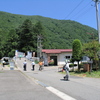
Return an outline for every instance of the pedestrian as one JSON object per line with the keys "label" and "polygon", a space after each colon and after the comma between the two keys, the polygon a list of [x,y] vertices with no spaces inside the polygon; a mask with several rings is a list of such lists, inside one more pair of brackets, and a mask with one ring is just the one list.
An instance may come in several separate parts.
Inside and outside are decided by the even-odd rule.
{"label": "pedestrian", "polygon": [[41,60],[39,63],[39,69],[40,71],[43,70],[43,62]]}
{"label": "pedestrian", "polygon": [[32,69],[34,72],[35,63],[36,62],[32,61]]}
{"label": "pedestrian", "polygon": [[24,71],[26,71],[26,68],[27,64],[26,59],[23,64]]}
{"label": "pedestrian", "polygon": [[4,59],[2,62],[3,68],[5,64],[5,63]]}
{"label": "pedestrian", "polygon": [[65,66],[64,71],[65,69],[66,75],[64,77],[65,80],[69,80],[70,76],[69,71],[70,70],[68,62],[65,64]]}

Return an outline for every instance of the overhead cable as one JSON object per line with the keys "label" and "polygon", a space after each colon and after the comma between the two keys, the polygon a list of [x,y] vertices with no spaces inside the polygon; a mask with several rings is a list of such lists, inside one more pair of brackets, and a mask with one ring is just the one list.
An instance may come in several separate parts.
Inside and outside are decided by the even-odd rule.
{"label": "overhead cable", "polygon": [[65,19],[73,13],[80,5],[84,0],[83,0],[71,11],[65,18]]}
{"label": "overhead cable", "polygon": [[82,13],[80,14],[82,15],[80,15],[73,20],[75,20],[79,18],[80,17],[82,17],[91,10],[92,10],[91,7]]}
{"label": "overhead cable", "polygon": [[70,18],[72,18],[80,14],[80,12],[81,14],[83,10],[88,7],[88,6],[92,1],[89,2],[89,3],[80,10],[75,14]]}

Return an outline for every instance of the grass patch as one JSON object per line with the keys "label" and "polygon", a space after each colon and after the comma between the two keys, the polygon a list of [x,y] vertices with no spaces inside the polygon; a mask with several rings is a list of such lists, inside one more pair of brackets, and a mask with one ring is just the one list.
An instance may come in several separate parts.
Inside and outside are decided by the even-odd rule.
{"label": "grass patch", "polygon": [[[87,72],[79,72],[75,71],[77,72],[70,72],[70,75],[81,77],[87,77],[96,78],[100,78],[100,71],[92,71],[91,73]],[[59,72],[62,74],[67,74],[64,72]]]}
{"label": "grass patch", "polygon": [[0,73],[5,73],[2,71],[0,71]]}
{"label": "grass patch", "polygon": [[71,75],[82,77],[87,77],[96,78],[100,78],[100,71],[92,71],[91,73],[89,72],[70,72],[70,76]]}

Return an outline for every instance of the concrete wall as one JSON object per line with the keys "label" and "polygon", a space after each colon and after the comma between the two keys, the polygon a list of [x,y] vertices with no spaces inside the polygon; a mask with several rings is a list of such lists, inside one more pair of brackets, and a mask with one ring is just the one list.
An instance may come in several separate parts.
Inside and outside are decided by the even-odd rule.
{"label": "concrete wall", "polygon": [[70,59],[72,57],[72,53],[61,53],[60,55],[59,53],[58,60],[58,65],[64,65],[66,60],[65,56],[70,56]]}
{"label": "concrete wall", "polygon": [[48,65],[48,60],[51,60],[49,59],[51,55],[52,56],[57,56],[57,65],[64,65],[66,60],[65,56],[70,56],[70,59],[72,57],[72,53],[66,53],[54,54],[49,54],[43,53],[44,63],[46,65]]}

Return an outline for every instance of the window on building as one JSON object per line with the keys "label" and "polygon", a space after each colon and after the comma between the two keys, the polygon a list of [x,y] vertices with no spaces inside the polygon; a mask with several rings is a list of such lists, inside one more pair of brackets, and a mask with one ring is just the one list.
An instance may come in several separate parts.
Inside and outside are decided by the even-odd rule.
{"label": "window on building", "polygon": [[70,56],[67,56],[64,58],[69,59],[70,59]]}

